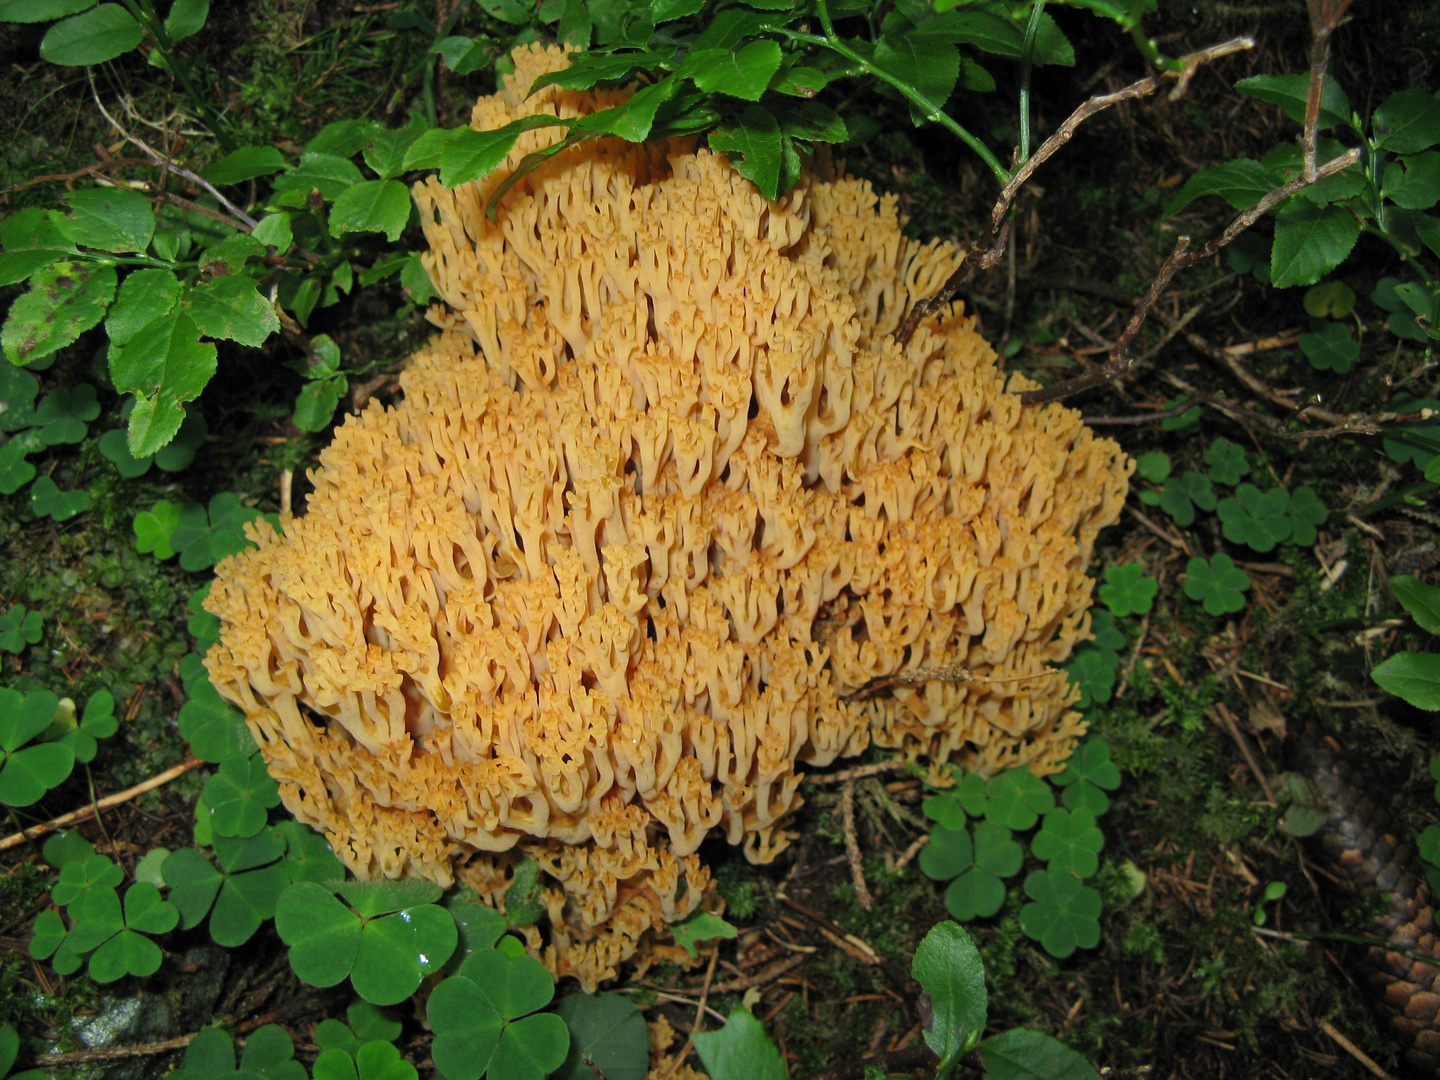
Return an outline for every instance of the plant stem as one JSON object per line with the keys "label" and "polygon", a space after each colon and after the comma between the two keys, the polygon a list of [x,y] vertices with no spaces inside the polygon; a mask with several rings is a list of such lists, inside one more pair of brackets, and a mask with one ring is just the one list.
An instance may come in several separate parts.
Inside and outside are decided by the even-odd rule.
{"label": "plant stem", "polygon": [[778,27],[773,30],[794,40],[802,41],[830,49],[854,63],[859,71],[871,75],[892,86],[921,111],[929,120],[940,124],[970,147],[985,163],[1002,186],[1010,180],[1010,173],[981,140],[944,112],[942,108],[909,84],[881,68],[854,51],[836,34],[826,0],[816,0],[816,10],[825,33],[823,37]]}
{"label": "plant stem", "polygon": [[222,116],[215,111],[197,87],[190,70],[190,65],[177,54],[174,41],[170,38],[163,21],[159,17],[150,0],[120,0],[135,19],[150,31],[165,61],[165,68],[173,73],[180,83],[187,97],[225,150],[230,153],[238,149],[238,145]]}
{"label": "plant stem", "polygon": [[1030,91],[1034,52],[1040,21],[1044,11],[1045,0],[1037,0],[1031,10],[1025,33],[1022,51],[1022,67],[1019,97],[1020,134],[1018,158],[1016,164],[1022,164],[1029,158],[1031,129],[1031,106]]}

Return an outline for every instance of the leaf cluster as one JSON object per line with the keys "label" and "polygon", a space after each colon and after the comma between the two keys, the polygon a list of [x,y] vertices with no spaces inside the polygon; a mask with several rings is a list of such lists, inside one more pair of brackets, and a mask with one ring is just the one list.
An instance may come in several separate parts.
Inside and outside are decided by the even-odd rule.
{"label": "leaf cluster", "polygon": [[76,762],[87,765],[97,754],[98,740],[113,735],[119,726],[114,714],[114,698],[108,690],[98,691],[89,698],[83,713],[77,721],[73,701],[59,698],[53,691],[39,689],[25,693],[0,687],[0,803],[13,807],[31,806],[68,779]]}

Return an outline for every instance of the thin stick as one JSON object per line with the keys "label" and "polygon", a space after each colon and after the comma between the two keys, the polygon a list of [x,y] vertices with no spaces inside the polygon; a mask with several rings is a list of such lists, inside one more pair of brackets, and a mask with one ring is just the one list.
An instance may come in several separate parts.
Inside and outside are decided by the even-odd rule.
{"label": "thin stick", "polygon": [[842,783],[891,771],[905,767],[909,762],[903,759],[897,758],[890,761],[856,767],[832,774],[818,775],[810,774],[806,776],[803,782],[807,783],[822,784]]}
{"label": "thin stick", "polygon": [[668,1080],[683,1062],[693,1045],[693,1037],[695,1033],[703,1030],[703,1022],[707,1006],[707,1001],[718,957],[718,944],[711,956],[698,1004],[695,1021],[685,1043],[661,1079]]}
{"label": "thin stick", "polygon": [[857,901],[864,910],[871,911],[874,903],[865,878],[855,827],[854,803],[855,779],[850,777],[843,786],[841,803],[846,852]]}
{"label": "thin stick", "polygon": [[967,254],[961,264],[936,294],[914,305],[894,337],[902,345],[908,341],[921,321],[946,305],[975,271],[992,268],[1003,254],[1008,241],[1010,210],[1020,190],[1038,168],[1072,138],[1080,123],[1092,116],[1117,104],[1151,95],[1168,81],[1175,82],[1175,93],[1183,92],[1193,72],[1201,65],[1254,47],[1254,39],[1247,37],[1236,38],[1182,57],[1181,68],[1142,79],[1114,93],[1094,96],[1077,108],[1028,160],[1023,162],[1005,185],[992,210],[990,221],[982,238]]}
{"label": "thin stick", "polygon": [[107,797],[75,811],[27,829],[0,840],[0,851],[6,850],[48,832],[87,820],[101,810],[120,805],[144,793],[159,787],[205,763],[197,759],[190,758],[154,777],[129,789]]}
{"label": "thin stick", "polygon": [[1336,1029],[1329,1021],[1322,1023],[1321,1027],[1324,1032],[1369,1071],[1381,1080],[1393,1080],[1392,1076]]}
{"label": "thin stick", "polygon": [[47,1072],[62,1066],[79,1065],[157,1055],[186,1048],[199,1033],[192,1033],[161,1041],[129,1047],[108,1047],[61,1053],[39,1055],[34,1062],[35,1067]]}
{"label": "thin stick", "polygon": [[928,843],[930,839],[930,834],[926,833],[919,836],[901,855],[892,868],[892,872],[898,874]]}

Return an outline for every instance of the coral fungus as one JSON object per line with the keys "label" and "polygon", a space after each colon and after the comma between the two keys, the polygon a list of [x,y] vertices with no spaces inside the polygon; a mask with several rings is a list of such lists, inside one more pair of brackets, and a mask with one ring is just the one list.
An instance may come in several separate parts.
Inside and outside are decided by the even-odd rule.
{"label": "coral fungus", "polygon": [[[906,240],[892,199],[817,167],[778,202],[767,201],[720,156],[685,142],[638,145],[604,139],[574,146],[515,185],[489,223],[485,200],[520,157],[560,137],[543,128],[525,134],[496,175],[446,191],[434,178],[414,189],[431,249],[424,262],[445,304],[429,312],[440,331],[403,374],[403,402],[349,418],[321,458],[307,512],[223,564],[207,605],[224,627],[207,660],[215,685],[243,710],[291,812],[324,833],[357,876],[459,877],[498,901],[517,857],[532,856],[548,876],[549,935],[530,938],[553,972],[591,984],[612,975],[648,931],[695,911],[709,879],[695,851],[715,831],[762,863],[784,846],[803,771],[877,745],[986,773],[1022,763],[1043,774],[1061,766],[1083,728],[1064,677],[1045,673],[1086,633],[1091,545],[1122,504],[1130,463],[1063,406],[1027,407],[959,306],[925,323],[902,348],[891,335],[908,306],[936,289],[958,262],[952,245]],[[562,53],[522,49],[502,92],[477,103],[472,126],[487,130],[536,111],[574,117],[616,103],[625,91],[523,93]]]}

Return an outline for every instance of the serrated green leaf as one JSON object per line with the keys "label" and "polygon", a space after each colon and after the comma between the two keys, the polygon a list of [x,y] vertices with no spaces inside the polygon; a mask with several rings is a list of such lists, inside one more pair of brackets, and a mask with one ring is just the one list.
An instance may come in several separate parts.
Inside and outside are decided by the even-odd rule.
{"label": "serrated green leaf", "polygon": [[1162,216],[1170,218],[1199,198],[1217,194],[1236,209],[1248,208],[1281,183],[1280,178],[1267,166],[1248,158],[1240,158],[1220,165],[1204,169],[1190,177],[1180,191],[1165,208]]}
{"label": "serrated green leaf", "polygon": [[169,314],[178,302],[182,287],[180,281],[170,270],[148,268],[131,272],[125,279],[105,320],[105,327],[112,345],[124,345],[144,326]]}
{"label": "serrated green leaf", "polygon": [[[181,304],[199,333],[211,338],[233,340],[244,345],[259,346],[280,328],[275,307],[261,295],[256,280],[244,274],[232,274],[216,278],[206,284],[192,287]],[[203,383],[187,396],[174,387],[178,400],[188,400],[204,388]],[[205,380],[213,374],[213,366]]]}
{"label": "serrated green leaf", "polygon": [[704,50],[692,52],[675,75],[681,78],[690,78],[699,89],[707,93],[722,94],[748,101],[758,101],[779,69],[781,60],[781,51],[777,42],[761,39],[734,50]]}
{"label": "serrated green leaf", "polygon": [[[918,90],[937,108],[942,108],[952,92],[958,79],[960,67],[959,54],[954,46],[934,36],[912,32],[882,36],[875,45],[874,61],[882,69]],[[916,117],[918,123],[927,119],[933,121],[939,117]]]}
{"label": "serrated green leaf", "polygon": [[228,154],[206,169],[203,174],[211,183],[220,186],[238,184],[262,176],[270,175],[288,168],[284,158],[276,146],[244,146]]}
{"label": "serrated green leaf", "polygon": [[[197,397],[216,370],[216,350],[213,344],[199,342],[200,330],[190,316],[184,312],[154,320],[142,327],[124,345],[110,352],[111,376],[118,391],[148,398],[163,392],[175,403],[175,423],[169,434],[173,435],[184,418],[178,403]],[[135,445],[136,415],[132,413],[130,423],[132,455],[138,457],[154,451],[148,447]]]}
{"label": "serrated green leaf", "polygon": [[552,1080],[598,1080],[597,1073],[585,1063],[591,1062],[602,1071],[607,1080],[643,1080],[648,1072],[651,1042],[644,1017],[628,998],[614,993],[595,994],[573,993],[560,1002],[554,1012],[565,1023],[570,1035],[569,1051],[563,1065],[552,1076]]}
{"label": "serrated green leaf", "polygon": [[1049,1034],[1021,1028],[1016,1028],[981,1042],[978,1048],[987,1076],[1007,1080],[1099,1080],[1100,1076],[1095,1067],[1080,1054]]}
{"label": "serrated green leaf", "polygon": [[[439,142],[438,164],[442,185],[448,188],[486,176],[501,164],[509,154],[520,134],[534,128],[562,123],[555,117],[533,116],[520,119],[493,131],[479,132],[467,128],[450,131]],[[428,154],[423,166],[410,155],[428,144],[418,140],[406,158],[407,167],[430,167]]]}
{"label": "serrated green leaf", "polygon": [[106,3],[53,25],[40,43],[40,57],[51,63],[64,66],[80,66],[97,64],[115,58],[139,45],[143,36],[142,28],[124,7],[113,3]]}
{"label": "serrated green leaf", "polygon": [[1440,588],[1423,583],[1413,576],[1397,575],[1389,579],[1390,587],[1405,609],[1422,629],[1431,634],[1440,634]]}
{"label": "serrated green leaf", "polygon": [[137,396],[137,402],[130,415],[127,430],[127,447],[134,458],[147,457],[156,454],[166,446],[180,430],[185,418],[185,411],[174,395],[168,391],[162,391],[148,396]]}
{"label": "serrated green leaf", "polygon": [[[308,192],[318,189],[325,201],[333,201],[352,185],[361,182],[362,176],[357,166],[347,158],[331,153],[308,150],[302,154],[299,165],[274,179],[274,190],[277,195],[290,191]],[[358,149],[359,133],[363,125],[357,121],[354,136],[357,145],[351,153]]]}
{"label": "serrated green leaf", "polygon": [[67,256],[70,252],[64,249],[22,249],[22,250],[0,252],[0,286],[15,284],[26,280],[40,270],[52,265]]}
{"label": "serrated green leaf", "polygon": [[1440,142],[1440,97],[1420,88],[1411,88],[1391,95],[1376,110],[1372,118],[1372,128],[1379,148],[1398,154],[1410,154],[1425,150]]}
{"label": "serrated green leaf", "polygon": [[1312,284],[1333,270],[1349,255],[1359,234],[1359,222],[1353,214],[1339,206],[1320,206],[1303,199],[1291,199],[1277,215],[1274,245],[1270,266],[1272,284],[1278,287]]}
{"label": "serrated green leaf", "polygon": [[755,104],[744,108],[733,123],[723,124],[711,133],[709,140],[712,149],[725,153],[735,170],[756,185],[762,195],[769,200],[777,198],[782,156],[780,125],[768,110]]}
{"label": "serrated green leaf", "polygon": [[1440,202],[1440,152],[1428,151],[1411,157],[1403,157],[1389,163],[1385,170],[1381,193],[1383,197],[1403,208],[1418,210],[1428,209]]}
{"label": "serrated green leaf", "polygon": [[13,303],[0,333],[0,345],[8,362],[18,365],[30,364],[78,340],[81,334],[98,324],[115,294],[117,275],[113,266],[62,260],[33,274],[30,289]]}
{"label": "serrated green leaf", "polygon": [[346,189],[336,199],[328,220],[332,236],[339,237],[347,233],[368,232],[383,232],[391,242],[398,240],[408,221],[410,210],[409,192],[403,184],[392,179],[360,182]]}
{"label": "serrated green leaf", "polygon": [[72,243],[111,252],[143,252],[149,244],[155,228],[155,216],[149,200],[141,193],[125,188],[86,188],[68,193],[66,200],[71,208],[71,215],[59,223],[60,230]]}
{"label": "serrated green leaf", "polygon": [[[1309,76],[1306,72],[1275,75],[1261,75],[1239,80],[1234,88],[1241,93],[1280,106],[1295,123],[1303,124],[1309,89]],[[1350,122],[1351,108],[1348,98],[1333,77],[1327,75],[1323,89],[1318,123],[1321,130]]]}
{"label": "serrated green leaf", "polygon": [[89,9],[95,5],[96,0],[0,0],[0,22],[35,23],[57,19]]}

